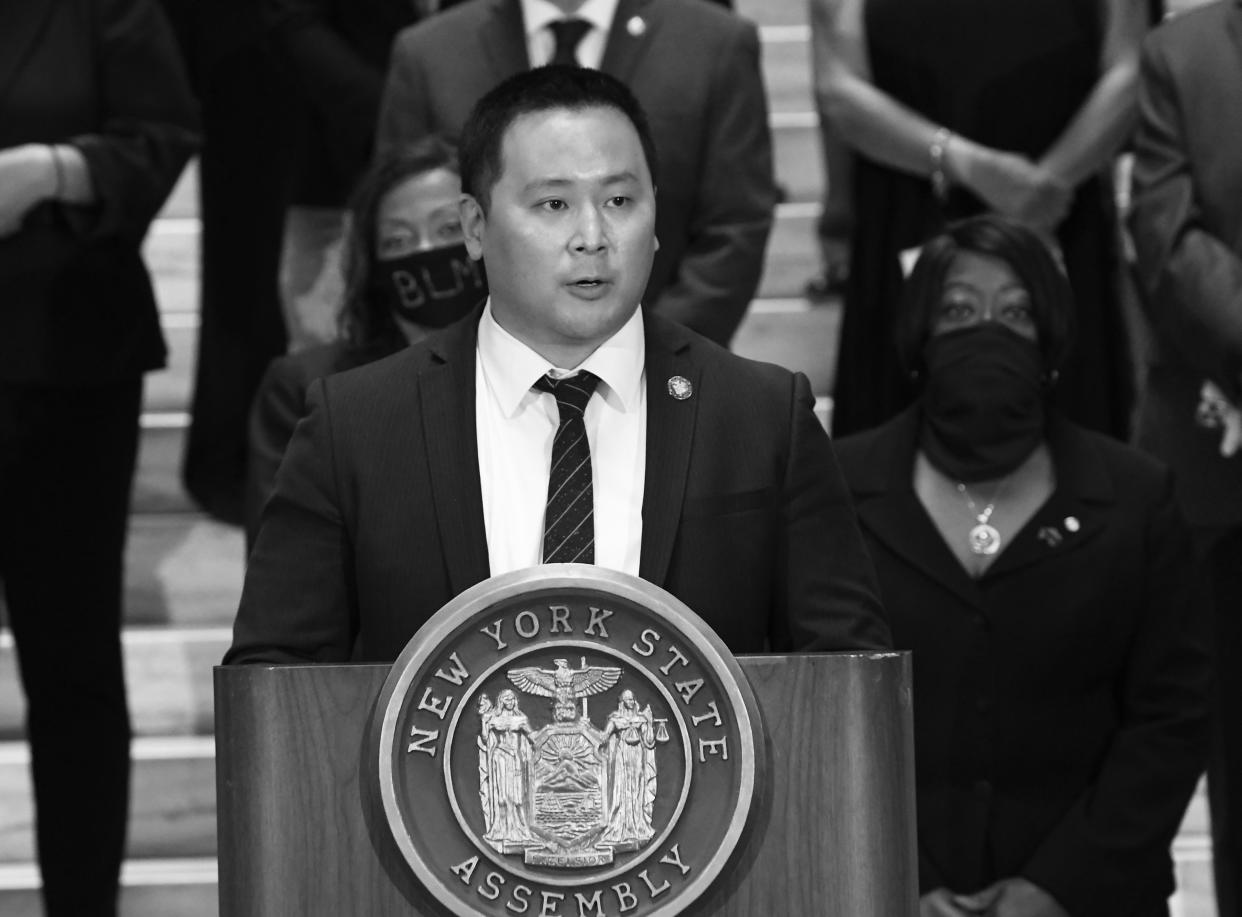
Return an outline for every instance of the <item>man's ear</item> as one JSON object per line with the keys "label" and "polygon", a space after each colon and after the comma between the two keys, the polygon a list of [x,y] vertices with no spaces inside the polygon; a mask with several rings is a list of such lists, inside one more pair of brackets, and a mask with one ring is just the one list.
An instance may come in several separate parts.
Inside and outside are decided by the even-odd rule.
{"label": "man's ear", "polygon": [[458,201],[459,214],[464,240],[470,257],[475,260],[481,259],[483,255],[486,230],[486,216],[480,203],[472,194],[462,194]]}

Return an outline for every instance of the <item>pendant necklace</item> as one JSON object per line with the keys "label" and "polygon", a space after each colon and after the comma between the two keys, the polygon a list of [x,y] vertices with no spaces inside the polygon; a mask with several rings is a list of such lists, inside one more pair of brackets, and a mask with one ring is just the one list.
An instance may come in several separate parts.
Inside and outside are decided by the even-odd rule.
{"label": "pendant necklace", "polygon": [[989,522],[994,511],[996,498],[999,492],[999,483],[991,499],[980,511],[963,483],[959,481],[955,487],[965,500],[977,523],[969,532],[968,539],[970,549],[975,555],[993,556],[999,551],[1002,539],[998,530]]}

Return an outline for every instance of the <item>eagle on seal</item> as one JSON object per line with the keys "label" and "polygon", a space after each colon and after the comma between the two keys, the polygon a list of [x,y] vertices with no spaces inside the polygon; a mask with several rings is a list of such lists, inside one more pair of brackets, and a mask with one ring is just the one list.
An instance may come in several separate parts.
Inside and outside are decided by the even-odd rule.
{"label": "eagle on seal", "polygon": [[604,692],[615,686],[621,678],[622,672],[618,667],[587,666],[584,659],[581,669],[571,669],[566,659],[555,659],[556,668],[551,670],[534,667],[527,667],[510,670],[507,674],[510,681],[522,692],[534,695],[555,698],[557,704],[573,704],[576,700]]}

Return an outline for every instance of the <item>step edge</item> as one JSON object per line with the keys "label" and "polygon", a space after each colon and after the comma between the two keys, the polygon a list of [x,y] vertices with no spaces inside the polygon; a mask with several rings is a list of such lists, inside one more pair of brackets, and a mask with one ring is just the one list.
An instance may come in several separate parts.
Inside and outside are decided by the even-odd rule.
{"label": "step edge", "polygon": [[[206,645],[232,642],[232,625],[178,627],[174,625],[153,626],[149,625],[127,625],[122,628],[122,643],[125,648],[139,648],[154,646],[195,644]],[[16,647],[10,631],[0,631],[0,651],[12,651]],[[162,512],[162,516],[171,514]]]}
{"label": "step edge", "polygon": [[[136,764],[144,762],[178,760],[192,761],[215,760],[215,738],[211,735],[197,736],[191,735],[178,736],[136,736],[131,740],[130,749],[131,758]],[[0,740],[0,767],[28,766],[30,761],[29,746],[25,740]]]}
{"label": "step edge", "polygon": [[[121,884],[124,887],[218,885],[218,860],[214,857],[198,858],[150,858],[126,860],[122,865]],[[34,890],[40,888],[41,882],[37,865],[33,863],[0,864],[0,892]]]}

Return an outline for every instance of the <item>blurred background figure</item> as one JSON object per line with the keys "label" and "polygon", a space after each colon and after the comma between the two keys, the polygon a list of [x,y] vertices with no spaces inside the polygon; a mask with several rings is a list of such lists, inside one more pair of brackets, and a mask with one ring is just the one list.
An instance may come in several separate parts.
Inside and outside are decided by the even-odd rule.
{"label": "blurred background figure", "polygon": [[277,282],[285,206],[284,177],[293,158],[292,89],[275,67],[267,41],[264,6],[254,0],[162,0],[177,33],[202,110],[203,144],[198,161],[199,271],[199,329],[189,428],[180,472],[187,492],[211,517],[234,524],[241,524],[247,411],[254,391],[269,361],[287,349]]}
{"label": "blurred background figure", "polygon": [[265,0],[269,8],[269,37],[276,64],[293,89],[288,101],[296,113],[291,162],[286,164],[287,193],[280,272],[281,301],[291,352],[335,339],[342,292],[340,244],[343,235],[346,199],[370,160],[388,56],[395,35],[432,7],[430,0]]}
{"label": "blurred background figure", "polygon": [[277,359],[271,364],[259,388],[251,414],[246,509],[248,542],[254,543],[263,506],[273,490],[277,469],[298,420],[304,415],[306,388],[317,378],[367,363],[392,353],[469,314],[486,299],[487,291],[481,263],[470,260],[464,246],[458,208],[461,187],[455,150],[437,137],[431,136],[407,147],[398,147],[380,156],[363,177],[350,203],[344,258],[344,294],[339,340]]}
{"label": "blurred background figure", "polygon": [[727,346],[758,288],[776,198],[767,102],[761,70],[758,34],[754,24],[703,0],[617,0],[615,4],[574,0],[472,0],[402,32],[395,45],[378,128],[378,146],[411,141],[434,132],[455,139],[475,102],[504,78],[533,67],[555,62],[598,69],[625,82],[646,111],[658,153],[656,232],[660,246],[643,301],[645,307]]}
{"label": "blurred background figure", "polygon": [[1242,463],[1234,431],[1242,398],[1242,133],[1238,128],[1242,102],[1242,3],[1222,0],[1174,19],[1151,35],[1144,49],[1130,221],[1141,300],[1151,321],[1154,336],[1138,427],[1138,443],[1169,463],[1177,471],[1178,495],[1194,531],[1200,554],[1199,580],[1212,603],[1216,666],[1214,742],[1208,772],[1217,902],[1222,917],[1242,916],[1242,730],[1242,670],[1236,660],[1242,649]]}
{"label": "blurred background figure", "polygon": [[[818,119],[824,188],[821,213],[815,226],[820,258],[819,270],[807,283],[805,292],[808,299],[819,302],[844,294],[850,266],[851,240],[853,233],[853,152],[848,144],[834,129],[830,113],[825,108],[825,94],[815,93],[816,114]],[[832,40],[835,4],[810,0],[808,7],[811,35],[811,57],[813,86],[828,77],[825,71],[833,53]]]}
{"label": "blurred background figure", "polygon": [[394,35],[420,15],[420,5],[402,0],[164,0],[177,26],[203,107],[204,142],[199,169],[201,236],[200,330],[190,428],[181,472],[187,491],[213,518],[242,524],[248,414],[255,391],[269,362],[282,353],[332,338],[341,289],[339,247],[345,198],[368,163],[388,53]]}
{"label": "blurred background figure", "polygon": [[835,132],[858,152],[854,165],[853,242],[834,402],[834,429],[839,435],[878,424],[908,404],[915,394],[900,370],[891,342],[902,279],[901,261],[951,219],[987,210],[1019,219],[1057,241],[1076,294],[1078,334],[1076,348],[1063,367],[1057,399],[1072,419],[1122,438],[1126,435],[1132,392],[1126,338],[1116,288],[1116,227],[1108,178],[1111,159],[1132,126],[1138,48],[1149,17],[1147,0],[816,0],[822,23],[815,47],[818,96]]}
{"label": "blurred background figure", "polygon": [[1192,563],[1190,536],[1176,505],[1169,470],[1137,451],[1066,421],[1051,404],[1051,388],[1070,346],[1075,309],[1069,284],[1040,237],[1016,222],[989,216],[954,223],[925,246],[909,280],[896,333],[901,365],[917,372],[921,394],[914,405],[878,429],[835,442],[858,511],[898,649],[913,650],[921,913],[926,917],[1117,917],[1166,917],[1174,882],[1170,847],[1205,761],[1207,735],[1208,658],[1200,605],[1190,602]]}
{"label": "blurred background figure", "polygon": [[121,654],[122,566],[144,373],[164,365],[165,351],[152,286],[139,252],[143,237],[196,145],[196,109],[168,22],[152,0],[8,0],[0,10],[0,413],[0,572],[25,693],[44,905],[50,917],[114,916],[128,811],[130,730]]}

